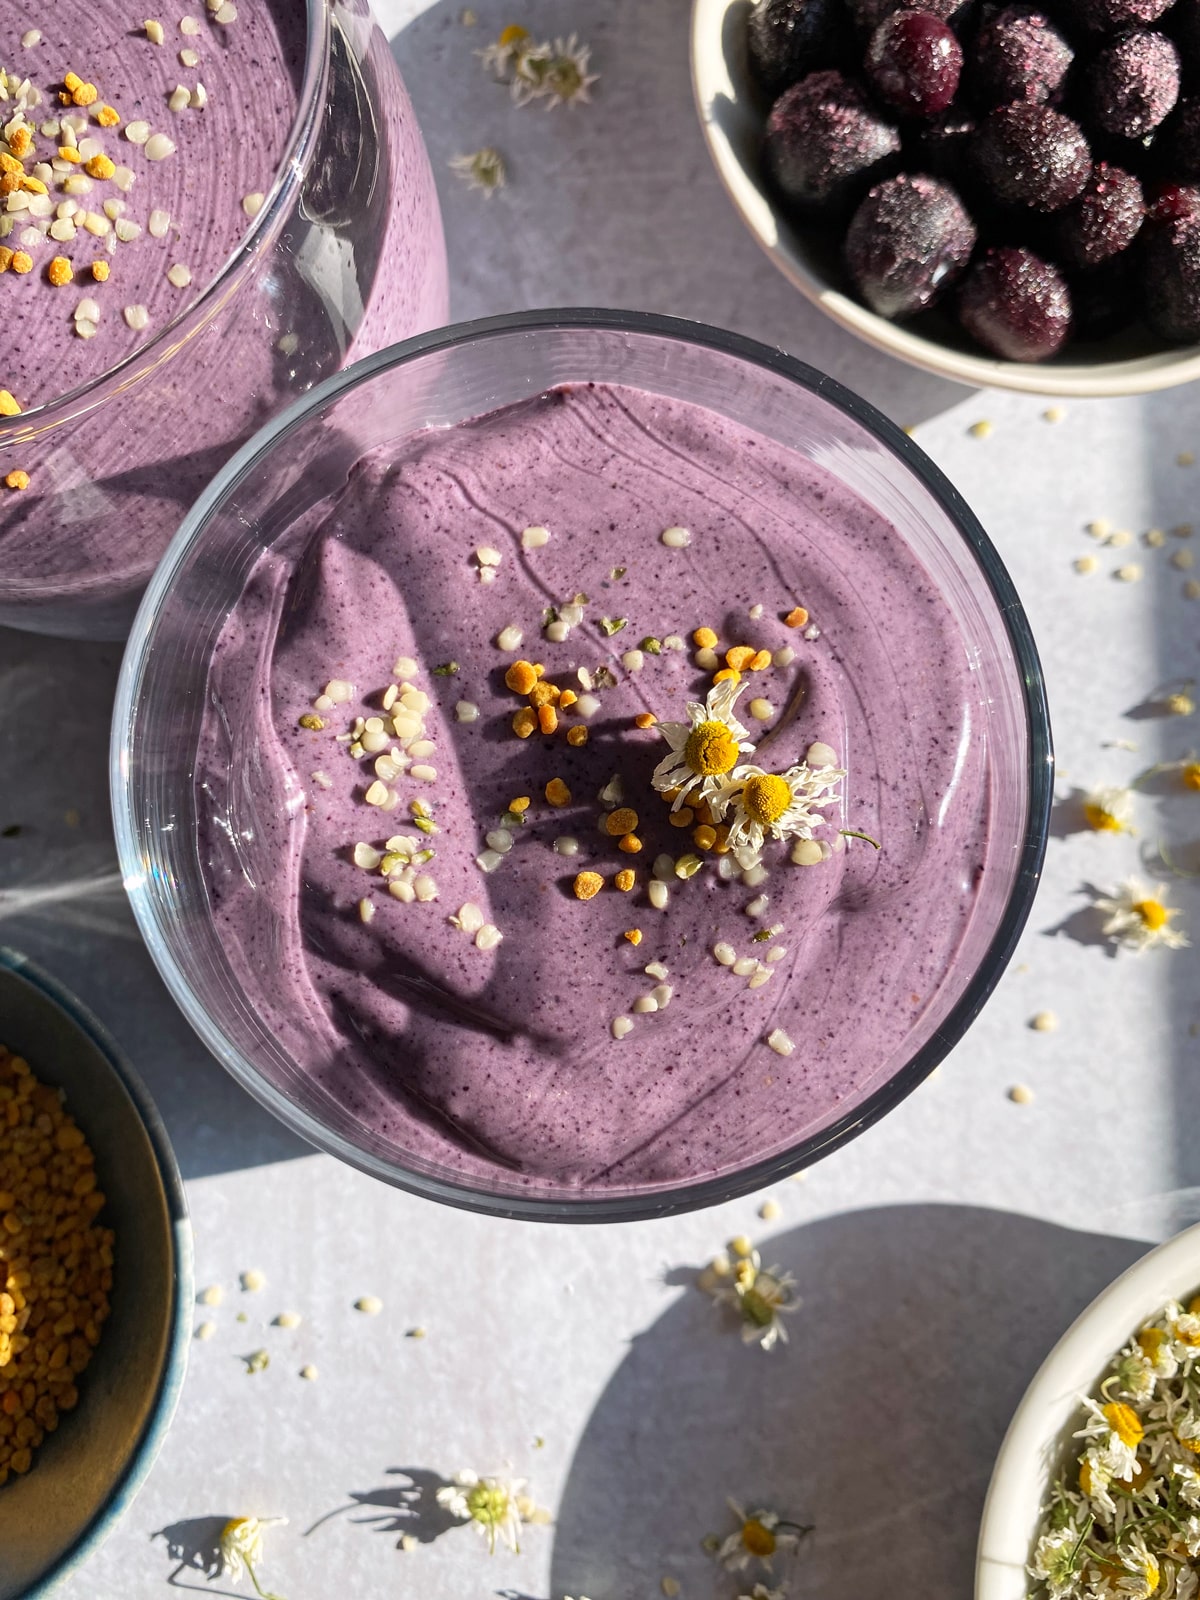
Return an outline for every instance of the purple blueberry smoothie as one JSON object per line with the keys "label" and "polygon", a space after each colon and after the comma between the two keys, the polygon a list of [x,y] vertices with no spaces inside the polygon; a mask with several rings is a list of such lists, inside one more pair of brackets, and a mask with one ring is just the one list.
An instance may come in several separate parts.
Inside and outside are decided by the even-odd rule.
{"label": "purple blueberry smoothie", "polygon": [[[147,23],[122,0],[46,0],[0,21],[0,56],[9,95],[0,141],[6,209],[0,219],[0,308],[7,333],[0,368],[0,441],[0,621],[52,631],[117,632],[183,513],[231,452],[286,402],[344,363],[442,321],[446,305],[444,246],[432,178],[407,96],[364,0],[327,7],[323,0],[178,0]],[[312,118],[302,142],[302,183],[273,206],[268,199],[295,135]],[[304,96],[312,9],[321,69]]]}
{"label": "purple blueberry smoothie", "polygon": [[955,962],[988,861],[989,763],[963,639],[937,588],[896,531],[823,468],[710,411],[631,388],[567,388],[361,459],[257,567],[216,648],[196,778],[201,841],[215,925],[238,980],[302,1072],[404,1160],[486,1187],[490,1179],[576,1193],[671,1185],[744,1166],[794,1144],[904,1062]]}

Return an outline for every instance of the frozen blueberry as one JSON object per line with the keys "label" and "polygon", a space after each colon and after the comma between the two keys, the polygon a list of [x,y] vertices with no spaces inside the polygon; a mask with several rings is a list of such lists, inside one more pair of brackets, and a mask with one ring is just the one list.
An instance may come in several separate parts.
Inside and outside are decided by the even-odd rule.
{"label": "frozen blueberry", "polygon": [[1025,248],[1004,247],[987,250],[966,275],[959,296],[959,318],[966,331],[989,352],[1003,359],[1022,362],[1038,362],[1055,354],[1067,340],[1071,326],[1071,297],[1065,280],[1053,265]]}
{"label": "frozen blueberry", "polygon": [[1147,27],[1169,10],[1174,0],[1075,0],[1071,8],[1075,19],[1082,27],[1096,34],[1114,33],[1128,27]]}
{"label": "frozen blueberry", "polygon": [[1087,71],[1087,96],[1093,123],[1105,132],[1128,139],[1141,139],[1157,128],[1175,106],[1180,90],[1180,61],[1174,45],[1161,33],[1134,31],[1119,39],[1100,52]]}
{"label": "frozen blueberry", "polygon": [[[860,35],[865,38],[870,36],[884,19],[906,5],[906,0],[848,0],[849,9]],[[963,23],[974,0],[923,0],[919,9],[947,23],[952,22],[958,27]]]}
{"label": "frozen blueberry", "polygon": [[812,71],[839,64],[850,55],[851,30],[848,16],[840,0],[757,0],[746,27],[750,70],[763,91],[773,98]]}
{"label": "frozen blueberry", "polygon": [[972,146],[976,173],[1002,203],[1048,213],[1060,210],[1081,192],[1091,169],[1090,149],[1079,125],[1069,118],[1046,107],[1015,102],[993,111],[982,124]]}
{"label": "frozen blueberry", "polygon": [[871,84],[882,99],[901,114],[922,118],[934,117],[948,108],[957,90],[963,62],[962,47],[947,23],[924,10],[900,9],[885,18],[873,32],[866,51],[864,67]]}
{"label": "frozen blueberry", "polygon": [[1073,338],[1095,340],[1110,338],[1133,322],[1138,306],[1138,296],[1133,252],[1112,258],[1102,265],[1074,275],[1070,281]]}
{"label": "frozen blueberry", "polygon": [[1029,5],[1009,5],[984,16],[972,50],[972,84],[979,100],[990,107],[1020,100],[1038,104],[1051,103],[1061,92],[1075,52],[1047,16]]}
{"label": "frozen blueberry", "polygon": [[1158,169],[1172,179],[1185,183],[1200,182],[1200,97],[1186,95],[1179,102],[1173,114],[1164,125],[1154,143],[1154,156]]}
{"label": "frozen blueberry", "polygon": [[1164,220],[1149,222],[1144,230],[1141,258],[1144,315],[1151,328],[1162,337],[1173,342],[1188,342],[1200,339],[1200,215],[1193,213]]}
{"label": "frozen blueberry", "polygon": [[871,107],[864,89],[835,70],[814,73],[783,93],[771,110],[766,126],[765,157],[768,174],[785,200],[806,211],[833,210],[853,202],[871,183],[886,177],[900,150],[899,133]]}
{"label": "frozen blueberry", "polygon": [[1145,213],[1143,191],[1138,178],[1123,169],[1099,162],[1094,168],[1080,196],[1058,214],[1055,220],[1055,235],[1059,256],[1066,266],[1079,269],[1095,267],[1128,248],[1141,228]]}
{"label": "frozen blueberry", "polygon": [[901,174],[872,188],[855,213],[845,238],[844,253],[847,269],[862,298],[879,315],[893,319],[910,316],[929,307],[957,280],[967,265],[975,242],[975,228],[958,197],[950,187],[929,176]]}
{"label": "frozen blueberry", "polygon": [[970,148],[976,129],[975,120],[969,112],[952,108],[946,115],[930,122],[915,124],[910,127],[907,146],[909,158],[906,163],[912,170],[930,173],[947,180],[960,189],[969,182]]}

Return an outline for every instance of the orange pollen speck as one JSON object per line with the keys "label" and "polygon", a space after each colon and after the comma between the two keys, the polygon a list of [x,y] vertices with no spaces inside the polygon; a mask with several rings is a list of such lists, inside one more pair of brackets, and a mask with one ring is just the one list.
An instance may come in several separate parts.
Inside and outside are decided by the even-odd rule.
{"label": "orange pollen speck", "polygon": [[706,627],[700,627],[694,630],[692,637],[694,644],[699,648],[714,648],[718,641],[718,636],[713,629]]}
{"label": "orange pollen speck", "polygon": [[33,138],[28,127],[22,125],[15,128],[8,138],[9,149],[16,158],[22,159],[29,154],[33,146]]}
{"label": "orange pollen speck", "polygon": [[783,619],[786,626],[790,628],[801,628],[809,621],[809,614],[803,606],[796,606]]}
{"label": "orange pollen speck", "polygon": [[751,646],[740,645],[729,648],[725,655],[726,664],[736,672],[740,673],[747,668],[756,653]]}
{"label": "orange pollen speck", "polygon": [[93,279],[98,282],[104,282],[108,280],[110,270],[108,262],[97,260],[92,263],[91,270]]}
{"label": "orange pollen speck", "polygon": [[5,476],[4,481],[7,488],[14,491],[22,491],[28,488],[30,480],[28,473],[21,469],[14,469]]}
{"label": "orange pollen speck", "polygon": [[5,389],[0,389],[0,416],[13,416],[21,414],[21,407],[10,392]]}
{"label": "orange pollen speck", "polygon": [[1134,904],[1133,909],[1145,927],[1151,931],[1156,931],[1166,925],[1170,916],[1169,910],[1159,901],[1155,899],[1145,899]]}
{"label": "orange pollen speck", "polygon": [[54,287],[61,287],[70,283],[74,276],[70,261],[62,256],[56,256],[50,262],[47,269],[47,279]]}
{"label": "orange pollen speck", "polygon": [[34,263],[32,257],[26,252],[18,249],[11,258],[11,270],[20,275],[27,274],[32,271]]}
{"label": "orange pollen speck", "polygon": [[690,733],[683,750],[684,761],[690,771],[699,776],[719,776],[731,771],[736,764],[738,755],[737,743],[729,729],[723,722],[713,720],[701,722]]}
{"label": "orange pollen speck", "polygon": [[116,109],[110,105],[103,105],[96,114],[96,119],[99,125],[106,127],[115,127],[119,125],[121,119]]}
{"label": "orange pollen speck", "polygon": [[625,931],[623,937],[634,946],[639,945],[642,941],[643,936],[641,930],[637,928],[633,928]]}
{"label": "orange pollen speck", "polygon": [[760,1558],[769,1556],[775,1552],[777,1544],[775,1535],[760,1521],[752,1517],[743,1524],[741,1532],[742,1543],[751,1554]]}
{"label": "orange pollen speck", "polygon": [[1185,787],[1192,790],[1200,791],[1200,762],[1196,761],[1186,762],[1182,769],[1181,779]]}
{"label": "orange pollen speck", "polygon": [[[635,728],[644,729],[648,729],[656,725],[657,719],[653,713],[647,712],[637,714],[634,719]],[[1200,788],[1200,781],[1195,786]]]}
{"label": "orange pollen speck", "polygon": [[102,153],[97,153],[84,164],[84,171],[93,179],[104,181],[112,178],[115,172],[115,163],[107,156]]}

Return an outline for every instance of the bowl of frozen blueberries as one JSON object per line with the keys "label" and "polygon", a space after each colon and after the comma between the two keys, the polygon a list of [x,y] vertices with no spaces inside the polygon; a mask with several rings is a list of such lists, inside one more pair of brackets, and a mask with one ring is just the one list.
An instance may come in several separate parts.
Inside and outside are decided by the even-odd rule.
{"label": "bowl of frozen blueberries", "polygon": [[780,270],[823,311],[865,340],[923,369],[964,382],[1044,394],[1102,396],[1147,392],[1200,377],[1200,0],[918,0],[693,0],[691,69],[700,118],[717,171],[746,225]]}

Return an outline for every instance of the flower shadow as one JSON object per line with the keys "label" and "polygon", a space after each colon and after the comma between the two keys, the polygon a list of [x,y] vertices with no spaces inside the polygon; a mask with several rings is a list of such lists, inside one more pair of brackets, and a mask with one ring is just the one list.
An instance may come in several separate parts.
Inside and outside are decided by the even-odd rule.
{"label": "flower shadow", "polygon": [[1056,798],[1052,807],[1049,830],[1050,838],[1064,839],[1076,834],[1091,831],[1084,809],[1088,791],[1078,787],[1072,787],[1066,795]]}
{"label": "flower shadow", "polygon": [[[952,1205],[899,1205],[823,1218],[760,1243],[764,1254],[797,1277],[802,1304],[788,1322],[789,1341],[767,1355],[740,1342],[735,1326],[713,1319],[709,1296],[691,1288],[635,1340],[597,1402],[578,1444],[558,1510],[549,1592],[610,1596],[654,1593],[667,1573],[689,1594],[720,1592],[702,1538],[731,1531],[726,1495],[816,1528],[776,1577],[802,1576],[805,1594],[886,1594],[890,1600],[970,1594],[978,1520],[991,1465],[1014,1406],[1047,1351],[1086,1303],[1147,1248],[1134,1240],[1073,1231],[1009,1213]],[[695,1281],[690,1270],[675,1269],[669,1281]],[[746,1592],[761,1572],[744,1574]]]}
{"label": "flower shadow", "polygon": [[[219,1546],[222,1531],[231,1519],[231,1514],[180,1520],[157,1531],[150,1536],[152,1541],[162,1539],[166,1541],[168,1558],[176,1565],[166,1580],[168,1586],[195,1591],[214,1596],[231,1596],[233,1600],[238,1600],[235,1590],[212,1588],[212,1581],[222,1576],[223,1564]],[[188,1573],[196,1573],[205,1580],[204,1584],[181,1582],[181,1577]]]}
{"label": "flower shadow", "polygon": [[354,1513],[367,1513],[349,1516],[351,1520],[381,1534],[396,1535],[397,1548],[405,1537],[413,1537],[421,1544],[430,1544],[454,1527],[462,1527],[461,1521],[437,1502],[438,1491],[450,1486],[449,1480],[429,1469],[407,1466],[386,1469],[386,1476],[393,1481],[372,1489],[349,1491],[349,1502],[324,1514],[304,1532],[308,1538],[331,1519]]}
{"label": "flower shadow", "polygon": [[1089,882],[1084,882],[1078,892],[1089,897],[1090,903],[1070,913],[1058,923],[1042,930],[1045,937],[1066,937],[1081,945],[1099,947],[1109,959],[1115,959],[1119,952],[1119,946],[1102,931],[1106,916],[1094,902],[1106,896],[1106,891]]}

